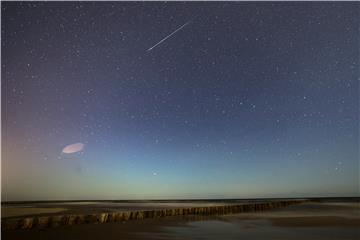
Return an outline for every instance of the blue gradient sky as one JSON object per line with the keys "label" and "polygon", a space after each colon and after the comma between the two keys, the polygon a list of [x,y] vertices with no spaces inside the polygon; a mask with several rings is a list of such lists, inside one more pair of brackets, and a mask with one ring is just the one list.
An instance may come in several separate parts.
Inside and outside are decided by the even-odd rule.
{"label": "blue gradient sky", "polygon": [[[63,2],[34,3],[3,2],[2,10],[2,200],[87,199],[234,198],[273,197],[340,196],[359,195],[359,159],[358,155],[359,111],[359,4],[354,2],[251,3],[239,2],[188,2],[184,3],[96,2],[77,3]],[[85,143],[84,150],[73,153],[62,153],[63,148],[74,143]],[[190,23],[150,51],[146,51],[188,21]]]}

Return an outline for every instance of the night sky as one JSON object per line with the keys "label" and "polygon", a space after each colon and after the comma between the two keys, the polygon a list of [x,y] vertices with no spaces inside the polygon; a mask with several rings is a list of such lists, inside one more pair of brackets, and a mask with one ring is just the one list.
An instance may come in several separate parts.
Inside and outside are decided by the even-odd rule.
{"label": "night sky", "polygon": [[359,195],[359,45],[359,2],[252,3],[240,2],[41,2],[2,2],[1,22],[2,146],[2,200],[75,199],[243,198],[266,197],[348,196]]}

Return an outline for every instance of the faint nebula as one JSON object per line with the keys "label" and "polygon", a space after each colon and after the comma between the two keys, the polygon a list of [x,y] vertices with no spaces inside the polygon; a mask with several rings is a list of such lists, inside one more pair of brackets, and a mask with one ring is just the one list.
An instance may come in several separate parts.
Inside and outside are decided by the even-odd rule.
{"label": "faint nebula", "polygon": [[68,145],[67,146],[63,148],[62,153],[66,153],[67,154],[79,152],[83,150],[85,145],[86,144],[80,143],[76,143]]}

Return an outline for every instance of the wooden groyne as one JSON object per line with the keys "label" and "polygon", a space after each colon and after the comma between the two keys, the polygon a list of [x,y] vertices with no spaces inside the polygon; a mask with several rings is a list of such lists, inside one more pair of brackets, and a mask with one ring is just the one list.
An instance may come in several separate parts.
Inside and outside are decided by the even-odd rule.
{"label": "wooden groyne", "polygon": [[47,228],[67,225],[71,225],[91,223],[100,223],[121,222],[131,220],[138,220],[152,218],[157,218],[169,216],[198,215],[221,215],[239,213],[263,211],[284,207],[291,205],[303,203],[306,200],[291,200],[289,201],[279,201],[260,203],[251,203],[235,205],[228,205],[199,207],[183,208],[152,210],[143,210],[115,212],[91,214],[75,214],[63,215],[41,216],[34,216],[34,217],[2,219],[1,222],[2,231],[7,230],[43,228]]}

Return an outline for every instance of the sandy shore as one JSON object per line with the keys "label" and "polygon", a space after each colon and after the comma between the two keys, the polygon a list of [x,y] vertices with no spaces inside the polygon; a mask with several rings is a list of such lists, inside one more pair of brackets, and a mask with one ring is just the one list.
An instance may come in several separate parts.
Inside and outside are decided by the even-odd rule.
{"label": "sandy shore", "polygon": [[319,217],[287,217],[273,218],[271,219],[272,223],[274,226],[285,227],[313,227],[311,228],[318,227],[355,227],[360,228],[360,218],[350,218],[331,216],[321,216]]}

